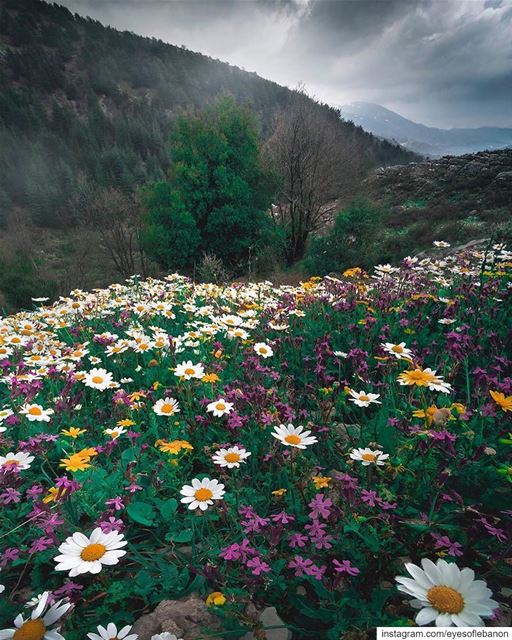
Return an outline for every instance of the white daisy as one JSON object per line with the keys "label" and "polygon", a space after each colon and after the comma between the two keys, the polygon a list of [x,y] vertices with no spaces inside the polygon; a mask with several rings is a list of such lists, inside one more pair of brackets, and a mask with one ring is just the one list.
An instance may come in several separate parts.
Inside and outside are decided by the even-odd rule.
{"label": "white daisy", "polygon": [[353,402],[358,406],[363,407],[368,407],[370,404],[375,403],[381,404],[382,403],[376,399],[380,397],[380,394],[367,393],[363,391],[357,392],[351,389],[349,393],[350,397],[349,400]]}
{"label": "white daisy", "polygon": [[304,431],[304,427],[300,425],[296,427],[292,424],[286,425],[282,424],[274,427],[274,431],[270,434],[280,441],[283,445],[295,447],[301,449],[306,449],[306,447],[317,442],[317,438],[310,435],[312,431],[308,430]]}
{"label": "white daisy", "polygon": [[76,532],[58,547],[61,554],[53,559],[58,563],[55,568],[58,571],[69,571],[69,576],[74,577],[81,574],[88,573],[96,574],[100,572],[104,565],[114,565],[118,563],[120,558],[127,553],[120,548],[128,544],[124,537],[116,531],[106,534],[99,527],[94,530],[89,538],[80,532]]}
{"label": "white daisy", "polygon": [[51,420],[50,416],[54,413],[54,409],[44,409],[41,405],[37,404],[31,404],[25,403],[22,407],[19,412],[20,414],[25,415],[28,420],[32,422],[34,421],[41,422],[48,422]]}
{"label": "white daisy", "polygon": [[383,276],[390,275],[399,271],[399,268],[395,267],[393,267],[389,264],[380,265],[380,264],[376,266],[375,265],[374,269],[376,273],[380,276]]}
{"label": "white daisy", "polygon": [[153,410],[157,415],[164,416],[171,416],[181,411],[177,400],[171,397],[166,397],[163,399],[159,399],[153,406]]}
{"label": "white daisy", "polygon": [[279,323],[269,322],[268,326],[272,329],[278,331],[286,331],[289,327],[289,325],[285,323]]}
{"label": "white daisy", "polygon": [[385,454],[379,450],[372,450],[368,448],[356,448],[351,451],[349,456],[351,459],[356,460],[362,462],[362,466],[369,466],[370,464],[374,464],[378,466],[384,465],[384,460],[389,459],[389,454]]}
{"label": "white daisy", "polygon": [[233,403],[227,402],[222,397],[217,400],[212,402],[207,405],[207,411],[212,413],[216,417],[221,417],[225,415],[230,413],[233,409]]}
{"label": "white daisy", "polygon": [[31,608],[36,607],[44,596],[46,594],[42,593],[32,597],[32,598],[25,603],[25,608]]}
{"label": "white daisy", "polygon": [[188,509],[193,510],[198,508],[202,511],[206,510],[208,506],[213,505],[213,500],[218,500],[222,499],[225,493],[223,485],[218,480],[206,478],[202,480],[196,478],[192,480],[192,485],[184,485],[180,492],[185,497],[181,498],[181,503],[188,504]]}
{"label": "white daisy", "polygon": [[0,345],[0,360],[2,360],[9,357],[13,353],[13,349],[12,348],[5,345]]}
{"label": "white daisy", "polygon": [[118,631],[116,625],[113,623],[108,623],[106,628],[100,625],[97,628],[98,633],[92,633],[94,632],[87,633],[87,637],[91,640],[137,640],[139,634],[132,634],[128,635],[132,628],[131,624],[123,627]]}
{"label": "white daisy", "polygon": [[440,248],[449,248],[450,246],[451,245],[447,242],[445,241],[434,241],[433,244],[435,247]]}
{"label": "white daisy", "polygon": [[15,618],[14,623],[15,628],[8,628],[0,631],[0,640],[8,640],[12,638],[30,640],[64,640],[63,636],[54,628],[50,628],[69,610],[72,605],[64,599],[59,601],[48,607],[48,599],[51,593],[46,590],[42,595],[37,605],[32,611],[29,618],[26,619],[20,614]]}
{"label": "white daisy", "polygon": [[201,379],[205,374],[204,368],[202,364],[193,364],[191,360],[183,362],[175,368],[174,373],[175,375],[184,379],[188,380],[192,378],[196,378]]}
{"label": "white daisy", "polygon": [[436,626],[450,626],[469,627],[484,626],[482,618],[491,616],[494,610],[499,606],[497,602],[491,599],[492,593],[483,580],[475,580],[475,574],[473,570],[467,567],[460,570],[455,563],[449,563],[439,558],[435,564],[428,558],[421,561],[422,568],[411,563],[406,563],[405,568],[412,577],[395,577],[399,585],[398,590],[414,597],[410,603],[412,607],[420,610],[415,619],[418,626],[427,625],[435,621]]}
{"label": "white daisy", "polygon": [[245,463],[245,459],[249,457],[252,454],[241,447],[236,446],[226,449],[222,448],[211,457],[214,463],[222,467],[232,468],[235,467],[240,467],[240,463]]}
{"label": "white daisy", "polygon": [[273,351],[269,344],[263,343],[256,343],[253,348],[256,353],[260,356],[266,359],[267,358],[273,356]]}
{"label": "white daisy", "polygon": [[412,351],[406,347],[405,342],[397,344],[386,342],[381,345],[384,351],[400,360],[401,359],[412,359]]}
{"label": "white daisy", "polygon": [[247,331],[239,327],[235,328],[229,328],[226,332],[227,336],[230,338],[239,338],[243,340],[247,339],[249,335]]}
{"label": "white daisy", "polygon": [[238,316],[234,315],[224,315],[219,318],[219,321],[223,324],[228,326],[229,327],[237,327],[243,324],[243,319]]}
{"label": "white daisy", "polygon": [[115,428],[109,428],[104,430],[104,433],[108,435],[113,439],[111,440],[115,440],[122,435],[128,431],[123,427],[117,427]]}
{"label": "white daisy", "polygon": [[10,409],[6,407],[1,410],[0,411],[0,423],[1,423],[9,417],[13,415],[13,411]]}
{"label": "white daisy", "polygon": [[12,453],[14,452],[9,452],[4,456],[0,456],[0,467],[5,468],[15,468],[18,470],[25,470],[29,468],[34,459],[34,456],[30,456],[28,453],[22,452]]}
{"label": "white daisy", "polygon": [[129,344],[126,340],[122,342],[119,342],[115,344],[108,345],[105,350],[107,357],[111,357],[123,353],[128,350]]}
{"label": "white daisy", "polygon": [[112,373],[103,368],[93,368],[88,372],[84,374],[83,382],[85,386],[102,391],[110,387],[112,380]]}

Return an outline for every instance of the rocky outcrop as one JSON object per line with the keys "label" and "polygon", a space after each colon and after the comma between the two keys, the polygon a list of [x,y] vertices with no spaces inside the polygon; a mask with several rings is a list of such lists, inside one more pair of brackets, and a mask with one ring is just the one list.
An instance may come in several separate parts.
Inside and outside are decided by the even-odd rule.
{"label": "rocky outcrop", "polygon": [[469,195],[482,207],[512,206],[512,148],[498,151],[484,152],[459,156],[446,156],[435,160],[377,169],[364,183],[364,190],[375,199],[382,200],[388,199],[391,205],[399,205],[405,201],[417,198],[434,199],[441,194],[447,199],[456,195],[463,201]]}
{"label": "rocky outcrop", "polygon": [[439,159],[378,169],[363,184],[362,193],[374,203],[389,211],[386,222],[387,233],[396,239],[396,247],[393,251],[397,255],[409,255],[427,248],[437,239],[447,240],[453,245],[463,244],[472,240],[492,237],[506,223],[512,220],[512,148],[498,151],[483,152],[461,156],[446,156]]}
{"label": "rocky outcrop", "polygon": [[188,597],[176,600],[165,600],[159,603],[153,612],[143,616],[134,624],[132,631],[138,634],[140,640],[150,640],[153,635],[165,632],[169,632],[184,640],[195,640],[207,631],[212,633],[221,631],[219,619],[209,610],[204,601],[196,594],[192,594]]}
{"label": "rocky outcrop", "polygon": [[[222,637],[222,626],[219,618],[212,613],[203,600],[196,593],[187,597],[176,600],[167,600],[160,602],[154,611],[141,617],[133,626],[132,632],[138,634],[140,640],[151,640],[152,635],[168,632],[175,634],[180,640],[196,640],[213,634],[217,637]],[[252,620],[253,631],[246,633],[241,640],[290,640],[292,635],[277,613],[276,607],[269,607],[259,610],[250,602],[246,611],[247,620]]]}

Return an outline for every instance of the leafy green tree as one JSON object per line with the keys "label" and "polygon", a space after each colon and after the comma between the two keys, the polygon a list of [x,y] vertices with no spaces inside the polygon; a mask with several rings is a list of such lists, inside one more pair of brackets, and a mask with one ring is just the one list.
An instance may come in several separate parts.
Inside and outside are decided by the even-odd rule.
{"label": "leafy green tree", "polygon": [[[201,252],[215,253],[229,268],[240,271],[246,268],[250,256],[255,256],[272,235],[273,223],[268,214],[274,187],[273,175],[264,168],[260,159],[260,146],[257,126],[254,116],[249,109],[239,106],[232,97],[225,96],[218,99],[215,105],[200,112],[189,111],[182,114],[178,119],[171,146],[172,166],[166,191],[163,182],[156,183],[148,192],[148,216],[143,238],[145,248],[149,256],[168,268],[175,265],[177,251],[181,260],[187,255],[191,265]],[[191,236],[184,246],[180,246],[184,232],[176,229],[178,224],[185,224]]]}
{"label": "leafy green tree", "polygon": [[192,264],[197,254],[200,243],[200,236],[198,228],[192,215],[185,207],[181,201],[177,192],[173,192],[170,184],[166,182],[157,182],[143,192],[148,213],[141,236],[141,244],[148,256],[157,262],[164,268],[170,270],[186,268]]}
{"label": "leafy green tree", "polygon": [[357,197],[348,208],[337,215],[334,225],[326,235],[313,240],[304,261],[305,268],[310,274],[323,275],[332,271],[342,271],[347,268],[357,266],[368,268],[380,261],[382,252],[382,231],[386,213],[382,208],[370,203],[365,197]]}

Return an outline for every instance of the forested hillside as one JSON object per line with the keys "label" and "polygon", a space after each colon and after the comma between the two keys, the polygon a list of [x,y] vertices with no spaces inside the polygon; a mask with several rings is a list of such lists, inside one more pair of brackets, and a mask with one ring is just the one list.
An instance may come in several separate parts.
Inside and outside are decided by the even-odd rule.
{"label": "forested hillside", "polygon": [[[41,226],[60,227],[72,225],[77,214],[73,196],[88,182],[129,191],[148,180],[162,177],[170,164],[167,149],[170,116],[180,108],[204,105],[221,92],[230,92],[239,101],[248,101],[259,116],[264,133],[270,131],[273,114],[295,100],[295,93],[256,75],[176,46],[105,27],[96,21],[71,14],[66,8],[37,1],[1,0],[1,68],[0,141],[1,155],[0,190],[4,225],[14,207],[26,207],[33,222]],[[365,133],[354,125],[339,122],[347,137],[357,143],[361,173],[370,167],[408,161],[412,156],[399,148]]]}
{"label": "forested hillside", "polygon": [[[106,27],[94,20],[74,15],[64,7],[35,0],[0,0],[0,229],[0,291],[9,291],[7,302],[17,307],[36,293],[53,295],[76,286],[87,287],[105,284],[130,269],[143,271],[140,260],[133,258],[133,237],[124,222],[140,215],[140,204],[134,196],[142,185],[166,178],[171,165],[169,149],[176,114],[186,108],[203,109],[221,94],[231,94],[237,102],[247,104],[256,115],[263,141],[272,135],[275,116],[305,98],[303,93],[288,89],[233,66],[177,46]],[[373,167],[408,162],[416,156],[364,132],[361,128],[340,120],[338,111],[310,100],[312,110],[318,110],[318,118],[337,128],[350,158],[350,170],[343,169],[346,184],[352,189]],[[101,232],[114,218],[122,222],[123,243],[131,249],[126,263],[120,270]]]}

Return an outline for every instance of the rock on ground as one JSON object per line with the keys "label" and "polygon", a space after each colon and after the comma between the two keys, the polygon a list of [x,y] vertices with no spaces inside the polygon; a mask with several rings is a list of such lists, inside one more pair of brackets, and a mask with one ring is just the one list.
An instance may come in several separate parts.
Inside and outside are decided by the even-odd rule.
{"label": "rock on ground", "polygon": [[[188,640],[196,640],[210,633],[222,633],[222,629],[219,619],[211,613],[203,600],[196,593],[185,598],[177,600],[165,600],[158,604],[154,611],[141,617],[133,626],[132,632],[138,634],[140,640],[150,640],[153,635],[165,632],[174,633],[179,639]],[[290,640],[292,635],[278,615],[275,607],[268,607],[259,613],[254,609],[254,617],[258,622],[257,629],[244,635],[240,640]]]}
{"label": "rock on ground", "polygon": [[203,600],[199,598],[197,594],[192,594],[185,598],[177,600],[165,600],[159,603],[154,611],[141,617],[133,626],[132,632],[137,633],[140,640],[150,640],[152,635],[164,632],[174,633],[179,638],[185,640],[198,640],[206,631],[213,632],[218,632],[222,629],[219,620],[215,615],[211,613]]}
{"label": "rock on ground", "polygon": [[[241,640],[258,640],[262,639],[269,640],[290,640],[292,636],[290,631],[282,625],[285,625],[278,615],[275,607],[269,607],[264,609],[259,616],[259,621],[263,628],[264,633],[252,632],[248,633],[241,638]],[[270,627],[282,627],[273,629]]]}

